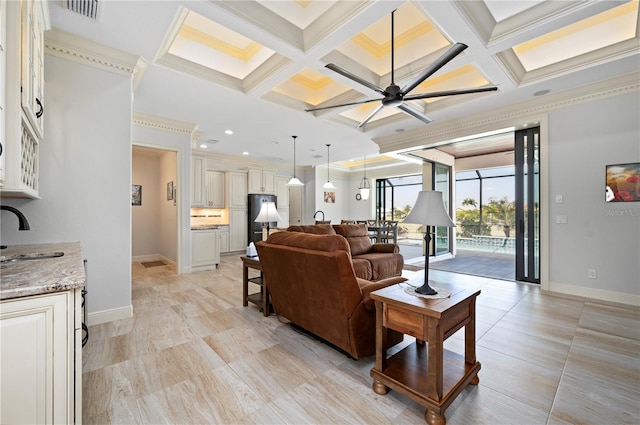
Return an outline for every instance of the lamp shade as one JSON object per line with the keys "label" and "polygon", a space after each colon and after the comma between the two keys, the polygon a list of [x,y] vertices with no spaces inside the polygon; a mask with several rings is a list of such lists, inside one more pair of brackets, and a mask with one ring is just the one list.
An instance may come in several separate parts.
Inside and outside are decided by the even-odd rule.
{"label": "lamp shade", "polygon": [[409,214],[405,218],[403,222],[408,223],[434,226],[455,227],[455,223],[453,223],[446,211],[444,205],[442,192],[438,191],[420,191],[417,199]]}
{"label": "lamp shade", "polygon": [[267,223],[272,222],[282,221],[282,217],[278,213],[275,203],[267,201],[268,202],[263,202],[259,213],[254,221],[259,222]]}
{"label": "lamp shade", "polygon": [[291,186],[295,187],[300,186],[304,186],[304,182],[303,184],[297,177],[292,177],[286,185],[287,186]]}

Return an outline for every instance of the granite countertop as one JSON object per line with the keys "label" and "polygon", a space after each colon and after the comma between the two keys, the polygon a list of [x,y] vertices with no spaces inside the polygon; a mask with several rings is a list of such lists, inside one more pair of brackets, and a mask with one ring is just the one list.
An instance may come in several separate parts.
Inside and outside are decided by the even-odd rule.
{"label": "granite countertop", "polygon": [[213,230],[218,229],[219,225],[193,225],[195,226],[191,226],[191,230]]}
{"label": "granite countertop", "polygon": [[[10,246],[0,252],[0,299],[4,300],[21,297],[57,292],[84,287],[86,279],[80,243],[75,241],[70,243],[56,243],[21,245]],[[64,252],[63,256],[48,258],[42,258],[48,254]]]}

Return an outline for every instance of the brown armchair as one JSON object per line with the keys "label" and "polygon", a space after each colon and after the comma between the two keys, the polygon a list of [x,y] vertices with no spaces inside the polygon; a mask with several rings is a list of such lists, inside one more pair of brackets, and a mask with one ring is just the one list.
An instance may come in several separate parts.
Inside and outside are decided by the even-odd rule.
{"label": "brown armchair", "polygon": [[[369,292],[407,280],[399,276],[375,282],[357,278],[352,265],[349,245],[343,237],[336,235],[320,235],[297,232],[280,232],[271,235],[268,240],[256,243],[262,269],[275,312],[302,328],[344,351],[356,359],[375,354],[375,303],[369,296]],[[402,341],[402,334],[391,331],[388,337],[391,345]]]}
{"label": "brown armchair", "polygon": [[404,263],[403,257],[399,252],[399,248],[396,244],[388,243],[372,243],[367,228],[365,224],[337,224],[332,226],[336,233],[346,238],[350,246],[354,267],[358,276],[365,279],[375,281],[389,277],[401,275]]}

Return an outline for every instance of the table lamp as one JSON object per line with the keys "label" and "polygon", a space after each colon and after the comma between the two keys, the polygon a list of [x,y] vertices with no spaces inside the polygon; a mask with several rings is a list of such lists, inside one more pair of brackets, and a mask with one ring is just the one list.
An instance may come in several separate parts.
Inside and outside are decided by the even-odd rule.
{"label": "table lamp", "polygon": [[404,223],[421,224],[426,226],[425,238],[426,248],[424,275],[424,284],[420,287],[415,289],[415,292],[425,295],[433,295],[438,294],[436,290],[429,286],[429,251],[431,239],[431,226],[438,226],[455,227],[455,223],[453,223],[446,211],[443,202],[443,196],[441,191],[420,191],[417,199],[413,207],[410,212],[403,221]]}
{"label": "table lamp", "polygon": [[266,201],[262,203],[261,208],[259,213],[254,221],[259,222],[266,223],[267,237],[269,236],[270,226],[270,222],[282,221],[282,218],[279,214],[276,207],[275,202]]}

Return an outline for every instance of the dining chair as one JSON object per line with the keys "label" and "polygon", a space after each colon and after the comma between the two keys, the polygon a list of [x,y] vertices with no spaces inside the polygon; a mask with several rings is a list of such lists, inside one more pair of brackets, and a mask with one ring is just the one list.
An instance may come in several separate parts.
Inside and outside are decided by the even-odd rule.
{"label": "dining chair", "polygon": [[398,225],[398,221],[392,220],[384,220],[381,224],[382,229],[381,233],[381,237],[379,242],[386,243],[392,243],[397,244]]}

